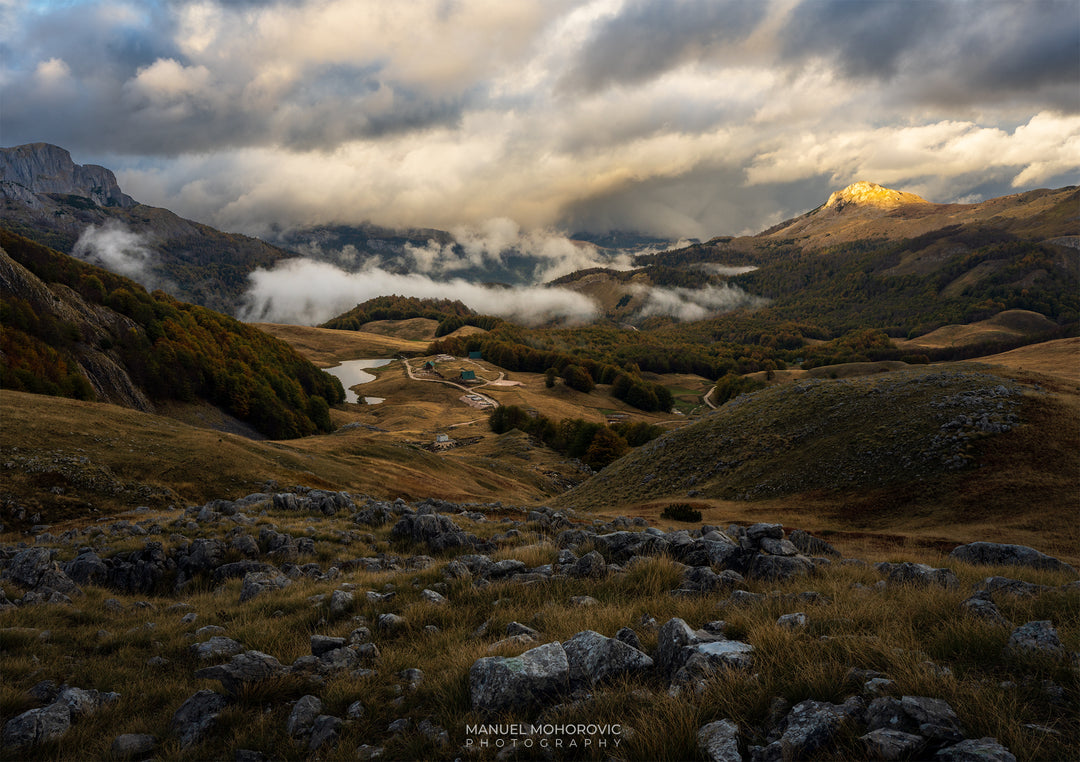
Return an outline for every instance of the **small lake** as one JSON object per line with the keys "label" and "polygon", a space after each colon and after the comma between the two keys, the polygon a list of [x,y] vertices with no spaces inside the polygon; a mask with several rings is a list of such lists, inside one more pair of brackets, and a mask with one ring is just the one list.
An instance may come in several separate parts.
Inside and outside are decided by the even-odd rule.
{"label": "small lake", "polygon": [[[322,370],[333,375],[341,381],[346,393],[346,402],[355,403],[359,402],[359,395],[350,388],[353,386],[369,382],[375,379],[375,375],[368,373],[367,369],[382,367],[390,363],[392,359],[363,359],[359,360],[346,361],[336,366]],[[365,404],[377,404],[383,402],[385,398],[373,397],[364,397]]]}

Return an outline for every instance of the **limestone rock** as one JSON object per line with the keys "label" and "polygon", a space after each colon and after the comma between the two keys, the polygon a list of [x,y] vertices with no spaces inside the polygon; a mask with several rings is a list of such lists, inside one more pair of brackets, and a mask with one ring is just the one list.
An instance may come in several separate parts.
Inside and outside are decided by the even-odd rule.
{"label": "limestone rock", "polygon": [[242,652],[244,648],[238,641],[222,636],[213,636],[207,641],[191,645],[190,650],[201,660],[207,660],[224,657],[230,657]]}
{"label": "limestone rock", "polygon": [[57,702],[42,708],[32,709],[22,713],[6,722],[2,731],[2,743],[4,747],[17,748],[25,748],[60,738],[67,732],[71,725],[71,713],[65,704]]}
{"label": "limestone rock", "polygon": [[876,569],[888,578],[889,583],[896,584],[909,584],[919,586],[938,586],[948,588],[957,587],[959,583],[955,575],[949,568],[934,568],[924,564],[909,562],[895,564],[887,562],[883,562],[875,565]]}
{"label": "limestone rock", "polygon": [[682,651],[684,647],[697,641],[696,634],[683,619],[675,617],[671,619],[661,627],[658,634],[655,661],[656,665],[662,674],[669,676],[673,675],[682,665],[684,658]]}
{"label": "limestone rock", "polygon": [[934,759],[943,762],[1016,762],[1016,757],[994,738],[985,737],[978,739],[967,739],[956,744],[939,750]]}
{"label": "limestone rock", "polygon": [[615,635],[616,639],[640,651],[643,650],[640,640],[635,631],[628,627],[624,627],[619,629]]}
{"label": "limestone rock", "polygon": [[201,679],[215,679],[220,681],[225,691],[231,695],[237,695],[244,684],[255,683],[283,674],[285,670],[278,660],[272,656],[255,650],[250,650],[243,653],[235,655],[228,664],[211,666],[197,671],[195,677]]}
{"label": "limestone rock", "polygon": [[252,572],[245,574],[239,600],[242,603],[266,592],[283,588],[293,583],[289,578],[279,572]]}
{"label": "limestone rock", "polygon": [[99,206],[129,208],[137,204],[132,198],[121,192],[113,172],[106,168],[96,165],[79,165],[74,163],[69,152],[61,147],[45,143],[35,143],[0,149],[0,177],[5,182],[19,185],[34,193],[55,193],[79,196],[89,199]]}
{"label": "limestone rock", "polygon": [[871,207],[885,209],[889,209],[908,204],[928,204],[926,200],[915,194],[909,192],[893,190],[868,181],[859,181],[831,194],[825,205],[826,209],[839,211],[848,207]]}
{"label": "limestone rock", "polygon": [[308,744],[308,752],[314,752],[326,746],[333,747],[338,741],[340,729],[343,723],[341,719],[333,716],[321,715],[314,720]]}
{"label": "limestone rock", "polygon": [[988,596],[976,595],[961,602],[960,606],[965,613],[998,626],[1009,626],[1009,622],[994,603]]}
{"label": "limestone rock", "polygon": [[804,701],[792,708],[783,722],[784,728],[779,740],[769,746],[778,750],[784,759],[798,759],[805,758],[831,743],[843,725],[853,721],[858,714],[859,707],[850,700],[841,705],[810,700]]}
{"label": "limestone rock", "polygon": [[879,728],[859,737],[865,744],[868,757],[878,759],[890,761],[912,759],[925,747],[926,741],[922,736],[898,730]]}
{"label": "limestone rock", "polygon": [[815,571],[815,567],[812,561],[804,556],[798,555],[760,555],[754,556],[747,574],[754,579],[783,581],[798,577],[811,576]]}
{"label": "limestone rock", "polygon": [[118,694],[113,692],[103,693],[93,689],[88,690],[75,687],[65,687],[58,695],[55,702],[65,705],[70,712],[73,720],[90,715],[98,709],[109,704],[115,703],[119,698]]}
{"label": "limestone rock", "polygon": [[1009,595],[1015,597],[1031,597],[1052,589],[1045,586],[1005,577],[995,576],[986,578],[975,585],[973,590],[978,594],[985,594],[992,596],[999,594]]}
{"label": "limestone rock", "polygon": [[108,576],[108,568],[105,562],[93,551],[86,551],[81,553],[74,559],[63,566],[64,572],[76,583],[80,585],[91,584],[101,586],[106,584]]}
{"label": "limestone rock", "polygon": [[44,548],[31,548],[18,552],[12,559],[4,576],[22,587],[47,596],[53,592],[68,594],[79,591],[77,585],[53,559],[54,551]]}
{"label": "limestone rock", "polygon": [[319,658],[330,651],[344,647],[346,643],[345,637],[334,637],[316,634],[311,636],[310,641],[311,654]]}
{"label": "limestone rock", "polygon": [[331,616],[338,617],[347,613],[353,608],[354,596],[351,591],[341,590],[334,590],[331,594],[329,609]]}
{"label": "limestone rock", "polygon": [[986,542],[976,542],[959,546],[950,553],[948,557],[971,564],[994,565],[1007,565],[1066,572],[1076,575],[1075,569],[1068,564],[1027,546]]}
{"label": "limestone rock", "polygon": [[286,721],[286,732],[293,738],[309,735],[317,717],[321,714],[323,707],[321,700],[313,695],[305,695],[296,701]]}
{"label": "limestone rock", "polygon": [[1013,657],[1038,656],[1059,660],[1065,658],[1065,651],[1061,643],[1056,630],[1051,621],[1043,620],[1029,622],[1016,628],[1011,635],[1005,649],[1006,655]]}
{"label": "limestone rock", "polygon": [[605,575],[607,570],[606,562],[601,554],[594,550],[579,558],[568,571],[569,576],[580,578],[598,578]]}
{"label": "limestone rock", "polygon": [[569,665],[565,651],[560,642],[553,642],[532,649],[516,657],[483,657],[474,662],[469,672],[470,691],[473,709],[482,713],[491,714],[534,706],[567,688],[569,684]]}
{"label": "limestone rock", "polygon": [[464,532],[447,516],[435,514],[405,514],[391,530],[391,538],[404,538],[419,543],[425,543],[433,552],[472,545],[471,538]]}
{"label": "limestone rock", "polygon": [[809,556],[822,556],[839,557],[842,555],[831,544],[824,540],[813,536],[802,530],[796,529],[788,534],[789,541],[802,553]]}
{"label": "limestone rock", "polygon": [[801,611],[795,613],[783,615],[779,617],[776,623],[779,627],[792,630],[803,629],[807,626],[808,622],[807,615]]}
{"label": "limestone rock", "polygon": [[578,633],[563,643],[563,647],[569,666],[569,677],[572,684],[594,684],[613,677],[650,669],[653,665],[653,660],[641,651],[613,638],[608,638],[590,629]]}
{"label": "limestone rock", "polygon": [[181,747],[185,747],[201,742],[216,722],[218,716],[227,703],[224,696],[209,690],[200,690],[184,702],[174,715],[171,722],[172,731],[179,737]]}
{"label": "limestone rock", "polygon": [[942,742],[956,742],[965,737],[957,716],[947,702],[930,697],[904,696],[899,700],[886,696],[874,698],[866,710],[866,721],[868,730],[887,729],[916,734],[930,740]]}
{"label": "limestone rock", "polygon": [[699,729],[697,735],[698,746],[705,758],[711,762],[742,762],[742,757],[738,751],[739,731],[737,724],[731,720],[725,719],[707,724]]}

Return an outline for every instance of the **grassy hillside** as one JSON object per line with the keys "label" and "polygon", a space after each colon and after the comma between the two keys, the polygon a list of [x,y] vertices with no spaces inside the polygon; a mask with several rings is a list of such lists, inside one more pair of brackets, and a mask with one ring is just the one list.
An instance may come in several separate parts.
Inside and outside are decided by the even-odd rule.
{"label": "grassy hillside", "polygon": [[[485,434],[492,443],[439,455],[419,448],[435,438],[416,429],[390,432],[373,431],[360,422],[374,419],[334,411],[336,423],[352,425],[334,434],[270,443],[190,425],[176,420],[106,404],[49,397],[6,390],[0,393],[0,481],[0,523],[11,529],[27,529],[33,524],[86,518],[143,505],[155,507],[194,504],[221,497],[233,499],[260,490],[272,479],[284,488],[297,485],[391,498],[419,499],[434,495],[462,501],[504,499],[522,502],[547,499],[561,491],[546,474],[560,472],[562,458],[542,448],[509,447],[510,436],[500,445],[485,424],[469,436]],[[436,408],[424,412],[428,425],[439,415]]]}
{"label": "grassy hillside", "polygon": [[329,406],[345,398],[340,383],[305,360],[285,343],[224,315],[176,300],[160,291],[150,294],[134,282],[2,230],[0,243],[5,261],[2,291],[3,388],[79,398],[124,401],[133,396],[152,400],[208,401],[272,438],[290,438],[330,430]]}
{"label": "grassy hillside", "polygon": [[633,451],[584,484],[559,498],[559,504],[584,508],[608,508],[659,500],[751,500],[806,497],[849,526],[881,529],[923,519],[928,526],[989,520],[1035,528],[1078,541],[1075,518],[1080,456],[1078,401],[1076,393],[1052,393],[1002,374],[958,365],[905,370],[848,379],[798,381],[740,397],[696,422]]}

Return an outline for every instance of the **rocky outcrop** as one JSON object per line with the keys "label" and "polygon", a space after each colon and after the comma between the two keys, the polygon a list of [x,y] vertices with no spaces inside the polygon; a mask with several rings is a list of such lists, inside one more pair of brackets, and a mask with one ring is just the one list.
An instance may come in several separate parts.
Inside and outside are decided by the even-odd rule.
{"label": "rocky outcrop", "polygon": [[909,192],[893,190],[868,181],[859,181],[831,194],[825,205],[825,209],[832,209],[838,211],[850,206],[890,209],[909,204],[929,204],[926,200],[915,194]]}
{"label": "rocky outcrop", "polygon": [[112,171],[97,165],[76,165],[67,150],[47,143],[34,143],[8,148],[0,148],[0,193],[5,197],[10,194],[18,198],[25,198],[26,192],[46,194],[50,193],[79,196],[90,200],[99,206],[129,208],[137,205],[133,199],[122,192]]}

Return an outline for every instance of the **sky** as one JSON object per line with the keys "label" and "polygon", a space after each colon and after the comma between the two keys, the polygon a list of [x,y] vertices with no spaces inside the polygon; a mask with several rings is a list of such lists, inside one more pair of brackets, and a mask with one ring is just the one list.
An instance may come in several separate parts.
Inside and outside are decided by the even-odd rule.
{"label": "sky", "polygon": [[66,0],[0,0],[0,145],[45,141],[68,149],[77,163],[100,163],[116,171],[122,189],[136,199],[224,229],[259,235],[269,230],[327,223],[470,229],[501,219],[523,231],[629,230],[678,239],[752,233],[823,203],[831,192],[861,179],[912,192],[936,202],[971,202],[1028,189],[1076,184],[1080,178],[1080,2],[1076,0],[455,0]]}

